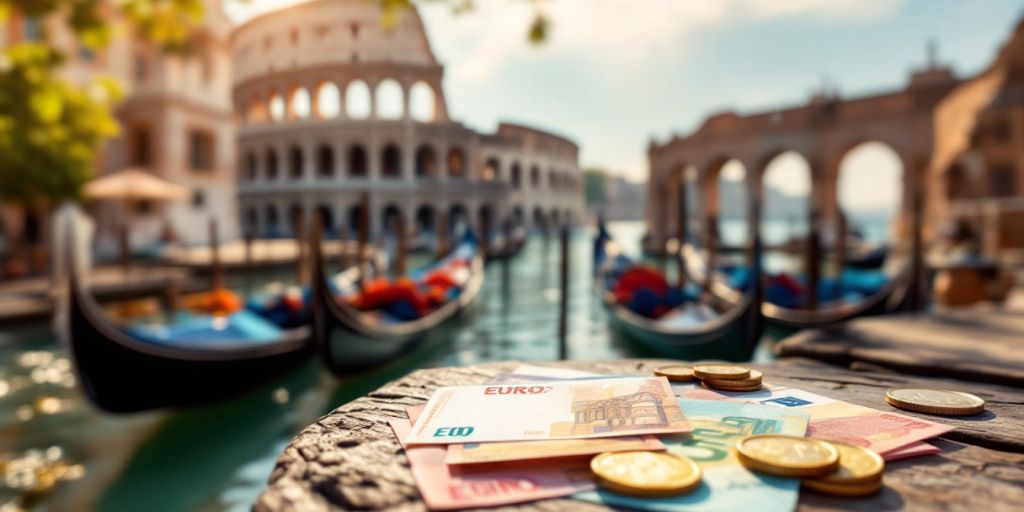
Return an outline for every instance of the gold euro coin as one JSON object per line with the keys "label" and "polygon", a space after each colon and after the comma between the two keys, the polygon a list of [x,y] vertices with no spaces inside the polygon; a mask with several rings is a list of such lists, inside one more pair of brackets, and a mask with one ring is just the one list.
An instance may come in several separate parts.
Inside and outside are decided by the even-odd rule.
{"label": "gold euro coin", "polygon": [[723,384],[731,381],[715,381],[706,379],[701,381],[701,386],[706,389],[730,392],[747,392],[758,391],[762,389],[761,384],[748,385],[742,386]]}
{"label": "gold euro coin", "polygon": [[700,486],[702,471],[699,465],[689,458],[664,452],[636,451],[603,453],[593,458],[590,465],[592,470],[601,486],[612,491],[624,494],[642,496],[671,496],[684,493]]}
{"label": "gold euro coin", "polygon": [[741,379],[735,379],[731,380],[727,379],[721,379],[707,378],[702,380],[718,387],[729,386],[743,387],[754,386],[761,386],[763,374],[756,370],[751,370],[749,378]]}
{"label": "gold euro coin", "polygon": [[985,401],[977,396],[967,393],[949,390],[921,388],[894,388],[887,391],[885,399],[887,403],[898,408],[916,412],[940,415],[972,415],[982,413],[985,409]]}
{"label": "gold euro coin", "polygon": [[818,492],[837,496],[850,497],[854,497],[865,496],[876,493],[883,487],[883,483],[881,479],[864,483],[854,484],[839,484],[827,482],[820,479],[803,479],[801,485],[805,488]]}
{"label": "gold euro coin", "polygon": [[784,477],[809,477],[823,475],[833,471],[839,466],[839,450],[826,441],[803,437],[767,434],[751,436],[740,439],[736,444],[737,456],[742,464],[753,471]]}
{"label": "gold euro coin", "polygon": [[869,449],[844,443],[829,441],[839,452],[839,466],[834,472],[817,477],[814,480],[827,484],[847,485],[854,484],[867,484],[881,479],[885,466],[884,461],[880,455]]}
{"label": "gold euro coin", "polygon": [[702,379],[729,380],[740,380],[749,378],[751,374],[750,369],[746,367],[735,365],[704,364],[694,366],[693,371],[696,377]]}
{"label": "gold euro coin", "polygon": [[677,365],[673,366],[668,366],[655,369],[654,374],[658,376],[665,376],[669,381],[680,382],[686,382],[695,380],[694,374],[692,366]]}

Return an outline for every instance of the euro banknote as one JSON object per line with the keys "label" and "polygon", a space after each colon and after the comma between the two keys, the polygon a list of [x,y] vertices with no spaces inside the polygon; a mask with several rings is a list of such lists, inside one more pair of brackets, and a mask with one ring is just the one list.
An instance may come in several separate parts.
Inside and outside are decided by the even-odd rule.
{"label": "euro banknote", "polygon": [[553,439],[575,439],[688,432],[690,428],[665,377],[636,377],[539,382],[528,384],[508,384],[444,387],[435,391],[405,442],[409,444],[449,444],[506,441],[529,441]]}
{"label": "euro banknote", "polygon": [[702,466],[703,476],[700,487],[688,493],[673,497],[632,497],[601,489],[573,495],[578,499],[606,504],[610,506],[653,511],[698,511],[755,510],[759,512],[788,512],[796,508],[800,479],[776,477],[750,472],[737,460],[734,445],[742,436],[772,433],[799,436],[804,435],[810,417],[806,413],[757,404],[722,401],[689,400],[681,399],[680,403],[693,428],[690,436],[661,436],[669,452],[687,456]]}
{"label": "euro banknote", "polygon": [[644,451],[659,451],[665,449],[665,445],[652,435],[644,436],[627,436],[603,438],[577,439],[562,439],[535,441],[522,441],[479,443],[453,444],[448,445],[445,463],[450,464],[470,464],[539,459],[561,458],[594,455],[606,452],[629,451],[637,450]]}
{"label": "euro banknote", "polygon": [[[896,458],[907,458],[907,453],[900,454],[897,450],[911,447],[919,442],[951,431],[953,427],[888,411],[881,411],[829,398],[807,391],[790,387],[773,387],[756,392],[746,393],[736,393],[697,389],[690,389],[683,392],[684,398],[710,400],[731,400],[762,404],[775,407],[804,412],[811,416],[807,435],[823,439],[843,442],[871,449],[885,457],[887,453],[897,451]],[[915,447],[909,456],[919,455],[931,451],[926,448]]]}
{"label": "euro banknote", "polygon": [[[541,463],[458,466],[445,465],[446,450],[444,446],[434,445],[411,446],[405,445],[404,449],[414,477],[423,500],[431,510],[445,510],[497,506],[565,496],[595,488],[585,461],[567,462],[556,465]],[[389,422],[398,440],[406,439],[411,429],[410,420],[396,419]]]}

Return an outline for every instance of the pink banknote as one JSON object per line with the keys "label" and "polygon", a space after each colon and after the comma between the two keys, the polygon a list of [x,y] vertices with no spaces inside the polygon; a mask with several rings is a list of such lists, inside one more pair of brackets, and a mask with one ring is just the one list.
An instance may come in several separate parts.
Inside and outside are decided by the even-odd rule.
{"label": "pink banknote", "polygon": [[[889,411],[881,411],[829,398],[796,388],[782,387],[774,387],[757,392],[745,393],[732,393],[698,389],[682,390],[684,398],[708,400],[734,400],[787,408],[807,413],[811,416],[807,436],[838,441],[869,448],[885,457],[889,452],[910,447],[922,441],[951,431],[954,427]],[[901,458],[926,454],[928,448],[914,447],[914,451],[897,456]]]}
{"label": "pink banknote", "polygon": [[917,442],[902,448],[895,449],[882,454],[883,459],[888,462],[922,456],[929,455],[933,455],[941,452],[941,449],[925,442]]}
{"label": "pink banknote", "polygon": [[[544,463],[517,463],[483,464],[464,466],[449,466],[445,464],[446,447],[442,445],[422,445],[418,446],[404,446],[416,483],[425,502],[431,510],[441,510],[497,506],[565,496],[595,488],[586,461],[556,464]],[[404,440],[411,430],[412,424],[409,420],[396,419],[389,422],[398,439]]]}

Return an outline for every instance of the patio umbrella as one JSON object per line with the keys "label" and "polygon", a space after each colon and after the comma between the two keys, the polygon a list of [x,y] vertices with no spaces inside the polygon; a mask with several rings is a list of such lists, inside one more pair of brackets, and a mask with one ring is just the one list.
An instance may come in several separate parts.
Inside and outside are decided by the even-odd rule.
{"label": "patio umbrella", "polygon": [[[87,183],[84,188],[84,194],[87,199],[122,201],[126,207],[126,219],[131,219],[126,206],[135,201],[169,201],[182,200],[188,198],[190,194],[188,189],[157,177],[141,168],[126,168],[126,169],[95,179]],[[128,220],[121,229],[120,238],[122,265],[127,272],[129,265]]]}
{"label": "patio umbrella", "polygon": [[159,201],[182,200],[189,197],[189,189],[161,179],[142,169],[136,168],[130,168],[95,179],[86,184],[84,190],[86,197],[94,200],[151,201]]}

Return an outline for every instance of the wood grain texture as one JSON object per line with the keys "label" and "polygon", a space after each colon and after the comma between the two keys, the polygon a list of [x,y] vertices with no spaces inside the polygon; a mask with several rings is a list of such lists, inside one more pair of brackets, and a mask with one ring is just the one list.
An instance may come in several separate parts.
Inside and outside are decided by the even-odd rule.
{"label": "wood grain texture", "polygon": [[[438,386],[478,384],[503,371],[511,371],[518,362],[498,362],[466,367],[419,370],[333,411],[302,431],[280,456],[268,484],[253,507],[258,511],[303,510],[423,510],[407,461],[386,420],[404,416],[407,406],[424,403]],[[971,389],[991,400],[989,413],[978,418],[956,419],[928,416],[933,420],[955,424],[959,429],[935,443],[943,449],[943,454],[892,463],[885,473],[885,490],[869,498],[841,499],[801,491],[800,510],[974,510],[997,511],[1024,510],[1024,449],[1021,438],[1024,431],[1020,390],[981,384]],[[882,395],[889,385],[947,385],[951,382],[840,369],[816,361],[789,359],[758,366],[768,382],[794,386],[885,411]],[[570,362],[545,364],[609,374],[649,374],[653,368],[673,361],[625,360],[610,362]],[[529,511],[606,510],[600,506],[563,498],[503,508]],[[1004,451],[994,450],[991,446],[1004,447]]]}
{"label": "wood grain texture", "polygon": [[913,315],[896,315],[855,320],[836,328],[803,331],[784,340],[776,346],[776,353],[781,357],[795,356],[806,357],[845,366],[857,363],[866,363],[906,373],[927,376],[948,377],[963,380],[1024,387],[1024,316],[1005,312],[972,310],[944,312],[941,316],[921,314]]}

